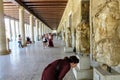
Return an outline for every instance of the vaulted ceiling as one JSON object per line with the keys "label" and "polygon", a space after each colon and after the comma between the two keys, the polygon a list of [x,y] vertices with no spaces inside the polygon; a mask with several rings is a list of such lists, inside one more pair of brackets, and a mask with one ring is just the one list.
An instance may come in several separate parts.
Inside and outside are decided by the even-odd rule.
{"label": "vaulted ceiling", "polygon": [[68,0],[3,0],[4,2],[4,14],[8,16],[19,20],[19,9],[18,5],[20,5],[24,7],[24,8],[28,10],[24,12],[25,16],[25,22],[28,23],[29,23],[29,15],[28,11],[29,12],[39,19],[49,27],[52,29],[57,29],[58,26],[62,16]]}

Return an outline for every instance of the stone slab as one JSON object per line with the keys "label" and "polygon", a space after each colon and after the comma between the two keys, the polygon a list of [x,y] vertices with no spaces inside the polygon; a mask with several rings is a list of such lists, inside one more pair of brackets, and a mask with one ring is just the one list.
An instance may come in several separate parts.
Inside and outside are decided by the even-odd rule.
{"label": "stone slab", "polygon": [[96,67],[98,68],[94,68],[94,79],[92,80],[120,80],[120,73],[117,72],[113,70],[112,72],[109,72],[100,68],[101,67]]}

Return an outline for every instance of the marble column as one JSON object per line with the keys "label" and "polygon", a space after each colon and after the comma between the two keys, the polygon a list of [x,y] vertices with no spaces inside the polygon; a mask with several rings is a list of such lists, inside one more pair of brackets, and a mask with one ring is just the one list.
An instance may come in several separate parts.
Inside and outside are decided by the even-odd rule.
{"label": "marble column", "polygon": [[11,19],[9,17],[9,26],[10,38],[11,42],[12,40],[12,32],[11,23]]}
{"label": "marble column", "polygon": [[41,27],[42,36],[44,33],[44,26],[42,22]]}
{"label": "marble column", "polygon": [[0,3],[0,55],[8,54],[7,48],[6,45],[6,37],[5,26],[4,17],[3,4],[3,0],[1,0]]}
{"label": "marble column", "polygon": [[32,42],[34,42],[34,30],[33,21],[33,17],[34,16],[30,15],[30,37]]}
{"label": "marble column", "polygon": [[19,8],[19,24],[20,30],[20,34],[22,38],[22,45],[25,46],[26,45],[25,38],[25,33],[24,20],[24,9],[21,5]]}
{"label": "marble column", "polygon": [[14,19],[14,38],[16,41],[16,21]]}
{"label": "marble column", "polygon": [[27,24],[27,36],[30,37],[30,26],[31,25]]}
{"label": "marble column", "polygon": [[27,36],[29,37],[30,36],[29,33],[29,24],[27,24]]}
{"label": "marble column", "polygon": [[39,39],[43,38],[42,37],[42,24],[43,23],[39,22]]}
{"label": "marble column", "polygon": [[68,52],[73,52],[73,50],[71,42],[71,32],[70,27],[66,27],[65,30],[65,43],[64,52],[70,53]]}
{"label": "marble column", "polygon": [[46,26],[44,26],[44,32],[46,35]]}
{"label": "marble column", "polygon": [[90,19],[90,59],[93,60],[94,60],[93,57],[93,33],[92,35],[93,29],[92,30],[93,22],[92,11],[92,7],[93,5],[92,4],[93,0],[90,0],[90,14],[89,12],[90,16],[89,19],[90,17],[89,21]]}
{"label": "marble column", "polygon": [[62,32],[62,40],[65,41],[65,35],[64,37],[65,33],[64,35],[65,32],[63,27]]}
{"label": "marble column", "polygon": [[39,24],[37,18],[36,20],[36,25],[37,31],[36,36],[38,42],[39,40]]}
{"label": "marble column", "polygon": [[43,23],[42,28],[42,34],[45,34],[44,27],[45,27]]}
{"label": "marble column", "polygon": [[[18,34],[20,34],[20,30],[19,21],[17,21],[18,29]],[[17,36],[18,36],[18,35],[17,34]]]}

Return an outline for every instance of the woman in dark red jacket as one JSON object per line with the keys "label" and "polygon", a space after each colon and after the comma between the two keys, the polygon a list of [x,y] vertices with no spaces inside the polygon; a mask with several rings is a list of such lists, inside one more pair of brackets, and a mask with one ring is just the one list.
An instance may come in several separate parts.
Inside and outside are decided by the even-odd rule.
{"label": "woman in dark red jacket", "polygon": [[71,68],[73,68],[77,66],[77,63],[79,63],[79,59],[75,56],[70,56],[69,58],[67,57],[63,58],[65,59],[60,59],[56,60],[47,66],[44,70],[42,75],[42,79],[40,80],[62,80],[66,74],[70,69]]}

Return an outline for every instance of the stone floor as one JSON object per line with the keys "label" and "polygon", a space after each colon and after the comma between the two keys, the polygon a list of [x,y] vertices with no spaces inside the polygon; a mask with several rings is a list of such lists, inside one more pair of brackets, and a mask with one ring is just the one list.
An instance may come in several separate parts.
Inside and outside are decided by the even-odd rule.
{"label": "stone floor", "polygon": [[[12,51],[11,54],[7,55],[1,55],[0,58],[0,80],[41,80],[41,75],[44,68],[47,64],[55,60],[55,59],[62,58],[66,56],[75,55],[72,53],[64,53],[63,48],[63,42],[60,40],[55,39],[54,42],[55,47],[53,48],[45,48],[45,50],[42,46],[42,42],[40,41],[33,44],[26,46],[28,47],[22,48],[18,48],[18,44],[19,43],[15,42],[10,43],[11,46],[10,47]],[[75,80],[72,71],[71,71],[66,75],[65,80]]]}

